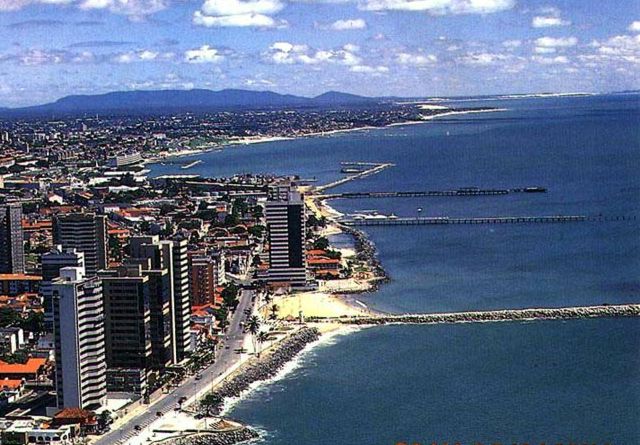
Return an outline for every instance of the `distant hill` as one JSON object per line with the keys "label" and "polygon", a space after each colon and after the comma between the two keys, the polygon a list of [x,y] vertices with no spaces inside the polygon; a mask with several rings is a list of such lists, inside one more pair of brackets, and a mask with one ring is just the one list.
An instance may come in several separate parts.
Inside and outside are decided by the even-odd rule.
{"label": "distant hill", "polygon": [[22,108],[0,109],[0,114],[7,115],[51,114],[114,113],[133,113],[158,112],[167,110],[200,111],[211,109],[221,109],[244,108],[248,109],[290,106],[322,106],[333,105],[346,106],[377,102],[378,99],[331,91],[313,98],[281,94],[269,91],[256,91],[236,89],[228,89],[217,91],[202,89],[185,90],[125,91],[94,95],[75,95],[64,97],[52,103]]}

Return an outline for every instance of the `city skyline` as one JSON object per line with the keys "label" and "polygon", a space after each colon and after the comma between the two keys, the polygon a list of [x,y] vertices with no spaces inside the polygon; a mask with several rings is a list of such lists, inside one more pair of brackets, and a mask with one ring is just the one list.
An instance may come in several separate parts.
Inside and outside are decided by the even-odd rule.
{"label": "city skyline", "polygon": [[640,6],[635,2],[610,2],[483,0],[328,0],[318,2],[273,0],[231,1],[199,0],[0,0],[0,106],[24,106],[48,102],[70,94],[97,94],[111,91],[145,89],[242,88],[312,96],[332,89],[370,96],[437,96],[544,92],[599,92],[638,88],[640,55]]}

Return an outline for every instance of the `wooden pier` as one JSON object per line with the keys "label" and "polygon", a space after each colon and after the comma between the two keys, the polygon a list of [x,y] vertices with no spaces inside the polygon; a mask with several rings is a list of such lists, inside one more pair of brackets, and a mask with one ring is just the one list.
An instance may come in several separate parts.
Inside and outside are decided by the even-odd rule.
{"label": "wooden pier", "polygon": [[490,189],[464,188],[453,190],[414,191],[398,191],[360,192],[350,192],[320,195],[318,197],[322,199],[356,199],[379,198],[405,198],[428,197],[466,197],[507,195],[515,193],[545,193],[547,189],[540,187],[527,187],[523,188],[503,189]]}
{"label": "wooden pier", "polygon": [[552,216],[488,217],[466,218],[432,217],[406,218],[372,218],[343,220],[339,222],[348,226],[400,226],[423,225],[452,225],[497,224],[533,224],[587,222],[588,221],[598,222],[607,221],[634,221],[638,218],[635,215],[631,216],[616,216],[612,217],[600,216],[570,215],[556,215]]}

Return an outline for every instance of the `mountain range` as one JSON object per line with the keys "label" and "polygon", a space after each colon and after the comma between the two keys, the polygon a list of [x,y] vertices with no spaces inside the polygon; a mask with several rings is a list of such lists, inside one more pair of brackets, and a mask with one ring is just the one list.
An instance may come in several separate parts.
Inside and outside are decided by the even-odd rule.
{"label": "mountain range", "polygon": [[372,98],[333,91],[311,98],[265,91],[257,91],[234,89],[215,91],[204,89],[182,90],[122,91],[96,95],[73,95],[64,97],[54,102],[41,105],[19,108],[0,108],[0,115],[65,115],[107,113],[131,113],[160,112],[169,110],[198,111],[241,108],[248,109],[258,109],[287,106],[306,107],[341,106],[351,106],[376,103],[382,100],[378,98]]}

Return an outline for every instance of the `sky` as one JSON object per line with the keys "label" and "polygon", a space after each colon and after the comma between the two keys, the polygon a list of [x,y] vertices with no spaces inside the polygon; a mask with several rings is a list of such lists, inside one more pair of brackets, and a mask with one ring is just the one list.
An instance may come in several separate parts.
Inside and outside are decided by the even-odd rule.
{"label": "sky", "polygon": [[0,0],[0,108],[45,103],[70,94],[89,94],[138,89],[242,88],[312,96],[335,90],[370,96],[404,96],[408,97],[549,92],[601,92],[640,88],[640,0],[174,0]]}

